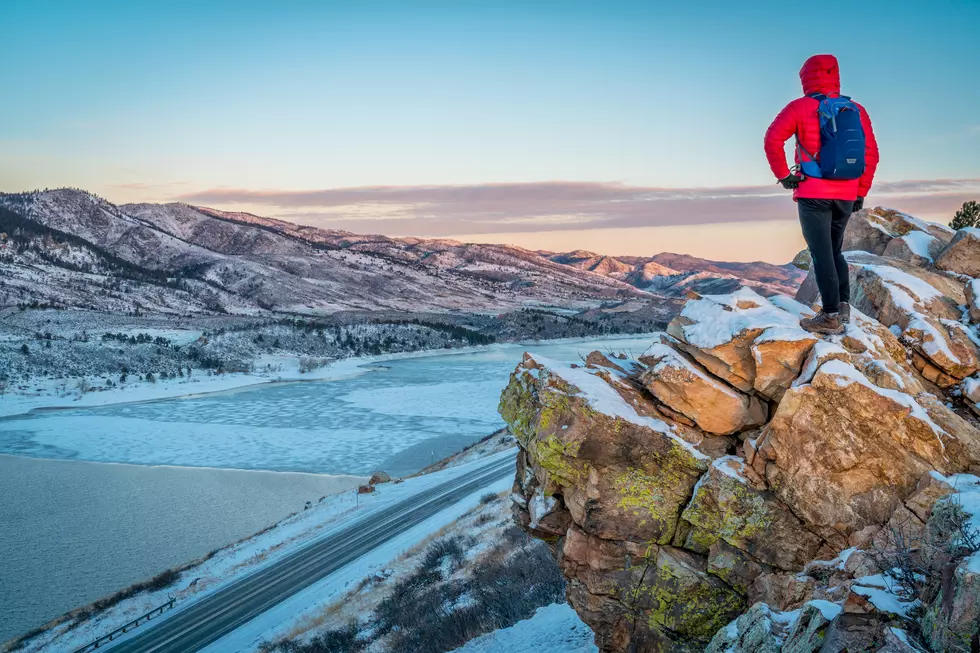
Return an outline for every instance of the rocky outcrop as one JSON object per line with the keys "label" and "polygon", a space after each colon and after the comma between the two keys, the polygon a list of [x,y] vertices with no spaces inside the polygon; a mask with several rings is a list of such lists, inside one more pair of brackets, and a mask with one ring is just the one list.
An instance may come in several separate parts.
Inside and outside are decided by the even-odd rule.
{"label": "rocky outcrop", "polygon": [[955,236],[943,250],[938,255],[935,261],[936,268],[972,277],[980,277],[980,229],[972,228],[965,228],[959,230]]}
{"label": "rocky outcrop", "polygon": [[[980,564],[968,555],[947,524],[959,483],[979,483],[980,431],[970,403],[980,403],[980,338],[969,318],[970,279],[941,270],[933,261],[964,240],[947,229],[897,212],[876,209],[855,214],[847,238],[866,251],[849,253],[854,310],[844,335],[818,339],[797,326],[816,298],[803,287],[796,300],[780,295],[765,297],[750,289],[694,298],[637,359],[592,353],[582,364],[566,364],[527,353],[501,396],[500,412],[521,445],[513,495],[516,519],[528,532],[551,543],[568,584],[568,601],[593,629],[602,652],[719,651],[936,651],[976,636]],[[897,552],[897,534],[909,551],[959,546],[939,590],[903,587],[882,564],[883,552]],[[919,627],[905,623],[912,612],[930,615]]]}

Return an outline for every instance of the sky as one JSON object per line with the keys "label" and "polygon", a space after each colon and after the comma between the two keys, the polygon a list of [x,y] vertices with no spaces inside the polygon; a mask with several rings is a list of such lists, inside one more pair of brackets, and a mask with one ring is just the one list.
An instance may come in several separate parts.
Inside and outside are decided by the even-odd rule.
{"label": "sky", "polygon": [[945,223],[964,200],[980,198],[980,50],[976,46],[980,1],[856,2],[840,5],[840,15],[818,19],[814,5],[794,3],[558,1],[344,2],[73,2],[4,0],[0,66],[0,192],[71,186],[92,191],[116,203],[180,201],[362,233],[446,237],[554,250],[585,249],[616,255],[678,251],[716,259],[785,262],[804,246],[789,193],[776,185],[763,154],[761,138],[776,112],[801,93],[798,70],[808,56],[829,51],[840,59],[843,90],[867,107],[883,156],[868,204],[884,204]]}

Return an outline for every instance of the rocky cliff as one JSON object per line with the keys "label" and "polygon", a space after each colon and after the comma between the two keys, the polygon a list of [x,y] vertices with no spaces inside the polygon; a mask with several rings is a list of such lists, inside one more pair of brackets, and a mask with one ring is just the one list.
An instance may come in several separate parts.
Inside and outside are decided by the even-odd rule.
{"label": "rocky cliff", "polygon": [[565,364],[527,353],[501,395],[500,411],[521,445],[513,497],[517,521],[530,533],[551,543],[568,585],[568,601],[595,632],[601,651],[960,651],[977,650],[980,634],[980,497],[980,407],[980,304],[980,231],[954,231],[892,211],[874,209],[853,215],[847,234],[854,312],[844,336],[817,338],[797,326],[817,298],[812,278],[805,280],[795,299],[779,294],[766,298],[750,289],[692,299],[644,354],[595,352],[580,364]]}

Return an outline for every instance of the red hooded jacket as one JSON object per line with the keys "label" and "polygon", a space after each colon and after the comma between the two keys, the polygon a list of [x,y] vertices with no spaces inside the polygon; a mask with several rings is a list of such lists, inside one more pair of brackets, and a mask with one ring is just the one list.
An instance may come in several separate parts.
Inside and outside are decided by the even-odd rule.
{"label": "red hooded jacket", "polygon": [[[785,158],[784,143],[794,135],[807,151],[817,156],[821,143],[818,109],[819,103],[816,99],[804,96],[791,102],[779,113],[766,132],[764,143],[766,155],[773,173],[780,180],[791,173]],[[794,193],[794,199],[801,198],[850,200],[866,196],[870,190],[879,160],[879,153],[871,122],[866,110],[859,105],[866,141],[866,162],[864,175],[859,180],[828,180],[817,178],[807,178]],[[824,54],[810,57],[799,71],[804,94],[821,93],[831,97],[840,95],[840,81],[838,61],[833,55]],[[795,160],[799,164],[799,152]]]}

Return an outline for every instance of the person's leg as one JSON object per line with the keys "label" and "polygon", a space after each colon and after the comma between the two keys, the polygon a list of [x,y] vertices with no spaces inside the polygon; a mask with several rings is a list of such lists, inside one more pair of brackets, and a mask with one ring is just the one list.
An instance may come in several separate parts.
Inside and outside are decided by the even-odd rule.
{"label": "person's leg", "polygon": [[845,230],[852,212],[854,202],[850,201],[836,200],[833,203],[831,230],[831,237],[833,250],[834,262],[838,278],[839,298],[840,302],[850,303],[849,282],[849,271],[847,261],[841,252]]}
{"label": "person's leg", "polygon": [[811,255],[813,270],[821,297],[824,313],[837,313],[839,309],[840,295],[838,274],[835,262],[834,248],[831,236],[833,209],[831,200],[800,198],[798,202],[799,217],[802,231]]}

